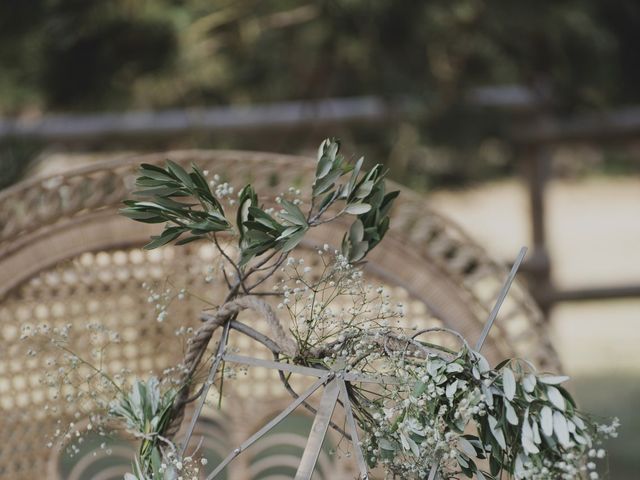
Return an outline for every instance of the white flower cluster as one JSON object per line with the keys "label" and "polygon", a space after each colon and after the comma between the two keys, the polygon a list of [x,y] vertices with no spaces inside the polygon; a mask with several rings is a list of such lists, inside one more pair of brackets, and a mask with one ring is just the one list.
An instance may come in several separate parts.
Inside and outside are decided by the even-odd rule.
{"label": "white flower cluster", "polygon": [[[122,341],[119,333],[99,321],[91,321],[82,328],[75,328],[70,324],[51,325],[47,323],[36,325],[26,324],[22,325],[20,338],[26,344],[26,355],[39,358],[44,367],[37,379],[39,384],[44,387],[46,397],[41,411],[35,416],[51,416],[58,417],[55,430],[45,432],[46,445],[50,448],[64,446],[69,456],[73,456],[80,452],[80,447],[89,431],[104,435],[108,434],[111,428],[106,421],[108,406],[131,375],[130,371],[124,367],[108,370],[110,347],[118,344]],[[88,353],[84,357],[74,352],[74,346],[81,342]],[[73,419],[68,423],[63,423],[61,416]]]}
{"label": "white flower cluster", "polygon": [[[301,190],[291,186],[288,188],[287,195],[283,192],[274,198],[276,204],[280,205],[283,199],[288,199],[292,203],[297,206],[301,206],[303,203],[302,199],[300,198]],[[272,208],[270,209],[264,211],[268,213],[273,213],[275,209]],[[286,210],[282,209],[275,213],[286,213]]]}
{"label": "white flower cluster", "polygon": [[[222,201],[226,201],[229,205],[233,206],[236,202],[235,198],[233,198],[233,194],[235,190],[231,184],[227,182],[222,182],[220,175],[214,174],[211,180],[209,180],[209,185],[214,191],[214,193],[218,200]],[[202,173],[206,176],[210,173],[206,170]]]}
{"label": "white flower cluster", "polygon": [[164,322],[167,318],[168,314],[168,309],[174,300],[184,300],[188,294],[184,288],[180,289],[176,292],[171,288],[165,288],[157,291],[145,282],[142,285],[144,289],[148,291],[149,294],[147,298],[147,302],[155,305],[155,310],[157,313],[156,320],[160,323]]}
{"label": "white flower cluster", "polygon": [[[166,455],[164,461],[160,464],[159,473],[163,475],[163,478],[175,480],[201,480],[201,466],[205,466],[208,462],[204,457],[199,460],[191,456],[187,456],[181,459],[174,451],[169,451]],[[143,479],[136,479],[131,475],[131,480],[145,480]],[[124,480],[128,480],[126,476]]]}
{"label": "white flower cluster", "polygon": [[339,251],[330,249],[327,244],[317,251],[319,267],[313,269],[305,264],[305,259],[289,257],[281,270],[283,277],[273,288],[283,298],[276,308],[288,312],[290,319],[290,330],[297,342],[303,355],[309,354],[323,361],[329,366],[338,359],[365,357],[379,345],[383,334],[390,326],[398,324],[403,315],[402,305],[392,305],[389,296],[382,288],[364,284],[362,272],[349,263]]}

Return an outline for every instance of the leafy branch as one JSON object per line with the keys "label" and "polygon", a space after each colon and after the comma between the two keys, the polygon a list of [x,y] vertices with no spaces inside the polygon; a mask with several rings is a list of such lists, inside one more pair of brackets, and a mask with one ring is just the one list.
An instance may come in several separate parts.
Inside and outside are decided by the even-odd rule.
{"label": "leafy branch", "polygon": [[[249,183],[240,190],[234,228],[226,216],[221,202],[212,191],[205,175],[195,164],[190,172],[168,159],[165,168],[142,163],[136,185],[140,189],[133,193],[144,200],[127,200],[121,213],[134,220],[146,223],[165,223],[165,228],[161,234],[153,238],[144,248],[152,249],[174,242],[179,245],[203,238],[212,239],[218,232],[237,233],[240,255],[237,263],[222,252],[238,271],[243,270],[253,259],[269,252],[280,252],[286,255],[300,243],[309,229],[332,221],[346,214],[356,217],[342,241],[342,253],[352,262],[360,261],[381,241],[389,227],[389,211],[399,192],[385,193],[384,180],[386,173],[380,164],[367,171],[363,170],[363,157],[352,163],[339,153],[340,145],[334,138],[323,141],[319,148],[310,208],[305,214],[295,202],[284,198],[278,201],[281,211],[273,215],[261,204],[253,187]],[[327,211],[338,210],[334,215],[327,217]]]}
{"label": "leafy branch", "polygon": [[[222,206],[211,190],[204,174],[196,165],[192,165],[192,173],[187,173],[180,165],[168,160],[165,168],[143,163],[140,168],[141,175],[136,179],[136,186],[141,189],[132,193],[135,195],[148,198],[148,200],[128,200],[124,202],[127,207],[120,210],[121,214],[139,222],[150,223],[165,223],[165,229],[160,235],[151,237],[152,241],[145,245],[144,249],[153,249],[175,241],[178,246],[203,238],[210,234],[229,230],[231,226],[227,220]],[[185,203],[176,199],[194,199],[199,203]],[[190,233],[190,236],[179,238],[186,233]]]}

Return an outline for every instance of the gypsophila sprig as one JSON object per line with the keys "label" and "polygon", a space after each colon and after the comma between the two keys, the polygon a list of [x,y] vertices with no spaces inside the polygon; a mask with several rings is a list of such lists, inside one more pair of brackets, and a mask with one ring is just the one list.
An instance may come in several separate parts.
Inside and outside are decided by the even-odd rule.
{"label": "gypsophila sprig", "polygon": [[[328,245],[318,252],[320,259],[320,267],[314,270],[307,266],[302,258],[289,257],[281,270],[283,277],[274,287],[275,291],[281,293],[282,298],[276,309],[286,312],[289,318],[290,330],[298,345],[300,354],[314,363],[323,365],[329,368],[337,362],[346,361],[347,357],[362,354],[370,348],[363,340],[367,332],[378,332],[395,327],[404,316],[402,306],[392,305],[389,297],[381,287],[364,283],[362,271],[352,265],[339,250],[329,251]],[[364,371],[362,363],[358,368]]]}
{"label": "gypsophila sprig", "polygon": [[[121,343],[120,335],[100,322],[91,321],[82,328],[75,328],[71,323],[53,327],[47,323],[36,325],[26,323],[22,325],[21,341],[25,343],[27,356],[40,358],[44,366],[43,370],[37,380],[46,393],[42,415],[58,417],[55,430],[45,432],[47,448],[64,447],[69,457],[73,457],[79,453],[86,434],[94,433],[105,437],[113,433],[109,421],[108,407],[110,402],[119,395],[125,386],[131,372],[124,367],[114,371],[107,368],[111,348]],[[73,351],[74,345],[81,340],[88,348],[88,355],[82,356]]]}

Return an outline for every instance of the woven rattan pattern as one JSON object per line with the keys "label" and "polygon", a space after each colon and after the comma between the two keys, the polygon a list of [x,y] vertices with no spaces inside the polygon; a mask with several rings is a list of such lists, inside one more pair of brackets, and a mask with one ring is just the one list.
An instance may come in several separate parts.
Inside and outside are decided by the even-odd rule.
{"label": "woven rattan pattern", "polygon": [[[94,319],[122,332],[122,342],[109,348],[109,367],[115,374],[122,366],[141,376],[180,361],[184,346],[173,330],[190,318],[195,326],[199,311],[208,305],[193,299],[172,305],[167,321],[160,324],[146,301],[148,294],[141,282],[169,282],[179,288],[185,286],[215,303],[221,290],[205,282],[205,267],[214,260],[213,248],[200,244],[143,253],[138,247],[158,228],[141,225],[116,216],[116,210],[132,189],[136,167],[140,162],[157,163],[167,158],[186,164],[194,162],[237,185],[250,181],[263,196],[275,196],[290,186],[306,185],[315,165],[305,158],[245,152],[186,151],[143,156],[109,162],[48,179],[26,181],[0,194],[0,409],[0,430],[4,441],[0,453],[0,478],[23,479],[41,478],[51,454],[42,435],[62,418],[68,421],[74,412],[66,411],[65,395],[58,396],[40,384],[44,358],[26,357],[19,337],[23,323],[56,325],[70,324],[81,328]],[[392,216],[392,231],[370,259],[365,271],[369,277],[394,288],[394,294],[409,307],[411,323],[421,327],[444,323],[473,339],[477,336],[506,274],[455,226],[427,208],[423,198],[404,190]],[[538,312],[524,289],[518,284],[512,290],[485,350],[491,358],[514,355],[526,357],[545,367],[559,368]],[[233,387],[234,409],[226,412],[233,427],[230,443],[242,440],[270,413],[289,400],[286,393],[272,375],[256,370],[240,374]],[[332,229],[320,231],[305,246],[309,249],[326,242],[335,244],[340,235]],[[236,345],[241,351],[261,355],[247,340]],[[251,458],[245,461],[231,478],[244,478]],[[269,398],[257,410],[255,398]]]}

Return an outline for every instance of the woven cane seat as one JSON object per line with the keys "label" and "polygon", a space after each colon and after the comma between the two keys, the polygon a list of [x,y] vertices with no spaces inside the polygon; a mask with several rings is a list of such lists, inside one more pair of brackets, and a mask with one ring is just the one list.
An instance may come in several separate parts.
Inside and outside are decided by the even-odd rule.
{"label": "woven cane seat", "polygon": [[[45,324],[51,327],[71,324],[76,331],[96,322],[122,333],[118,343],[109,346],[109,361],[105,368],[114,374],[124,371],[143,377],[176,364],[184,352],[184,337],[176,334],[178,326],[197,326],[199,313],[209,305],[193,297],[171,304],[166,321],[159,323],[147,299],[150,285],[189,289],[215,305],[224,289],[207,278],[207,266],[216,260],[212,246],[197,242],[181,247],[168,246],[151,252],[139,249],[160,227],[137,223],[117,215],[117,210],[133,189],[137,167],[141,162],[161,164],[167,157],[186,166],[193,162],[238,186],[251,181],[262,198],[274,197],[292,186],[299,188],[309,185],[315,163],[303,157],[230,151],[179,151],[113,160],[45,179],[30,179],[0,193],[0,430],[4,444],[0,451],[0,478],[15,479],[51,478],[120,478],[131,467],[126,455],[129,439],[114,440],[106,462],[98,439],[88,439],[75,458],[64,460],[56,449],[48,448],[44,433],[55,429],[59,422],[86,421],[91,412],[78,412],[65,398],[76,393],[72,384],[61,396],[41,382],[47,356],[28,357],[20,337],[23,329]],[[364,274],[373,281],[386,285],[407,310],[407,321],[420,328],[442,325],[455,329],[471,340],[477,339],[506,275],[506,269],[494,262],[455,225],[429,209],[422,197],[403,188],[391,217],[391,229],[380,246],[369,255]],[[235,399],[220,411],[212,407],[200,426],[203,451],[212,458],[221,458],[288,403],[291,398],[272,373],[251,369],[239,372],[228,395]],[[510,356],[526,357],[544,369],[559,369],[557,357],[550,343],[541,316],[526,290],[516,281],[483,351],[493,361]],[[289,478],[288,469],[303,449],[305,436],[295,426],[273,433],[229,468],[227,478]],[[329,444],[319,462],[317,478],[352,478]],[[312,233],[302,246],[310,259],[319,244],[339,245],[342,234],[338,225]],[[238,339],[235,346],[242,352],[260,355],[248,341]],[[89,346],[80,342],[74,346],[77,354],[88,354]]]}

